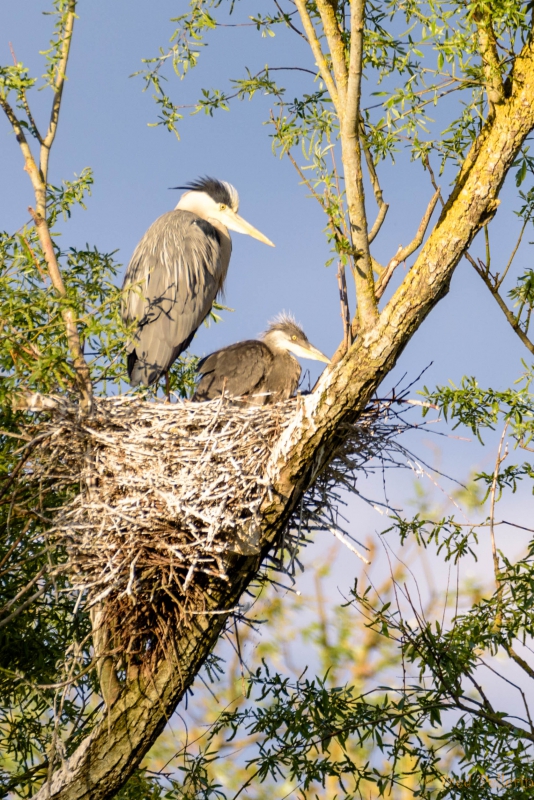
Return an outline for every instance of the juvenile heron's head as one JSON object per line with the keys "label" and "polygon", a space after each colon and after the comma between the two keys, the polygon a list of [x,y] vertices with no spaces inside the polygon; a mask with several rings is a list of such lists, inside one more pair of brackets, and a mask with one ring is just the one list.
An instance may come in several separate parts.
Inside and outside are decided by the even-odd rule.
{"label": "juvenile heron's head", "polygon": [[305,333],[292,316],[283,313],[270,322],[268,329],[260,336],[272,351],[288,351],[299,357],[322,361],[326,363],[330,363],[330,359],[310,343]]}

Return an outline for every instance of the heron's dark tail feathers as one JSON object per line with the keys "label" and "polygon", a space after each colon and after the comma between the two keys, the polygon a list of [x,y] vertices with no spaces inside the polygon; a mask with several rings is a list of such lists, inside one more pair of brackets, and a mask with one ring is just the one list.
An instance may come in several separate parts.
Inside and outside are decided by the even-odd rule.
{"label": "heron's dark tail feathers", "polygon": [[183,351],[187,349],[193,338],[196,332],[196,328],[183,342],[169,351],[169,347],[164,343],[159,347],[152,347],[157,350],[155,357],[150,353],[142,352],[140,355],[135,348],[127,355],[127,370],[131,385],[136,386],[141,385],[150,386],[157,382],[162,375],[169,370],[172,365]]}
{"label": "heron's dark tail feathers", "polygon": [[143,359],[138,359],[136,351],[134,350],[128,354],[127,361],[127,368],[131,386],[143,385],[150,386],[158,380],[164,371],[164,367],[157,364],[151,363]]}

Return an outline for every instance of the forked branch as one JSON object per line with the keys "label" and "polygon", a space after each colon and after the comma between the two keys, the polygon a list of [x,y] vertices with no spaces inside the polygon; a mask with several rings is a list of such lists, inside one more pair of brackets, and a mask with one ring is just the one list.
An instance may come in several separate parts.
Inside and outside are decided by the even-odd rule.
{"label": "forked branch", "polygon": [[440,196],[440,189],[438,188],[431,199],[414,238],[407,246],[403,247],[400,246],[396,254],[390,261],[376,283],[375,289],[375,293],[377,300],[381,298],[384,293],[391,278],[397,266],[404,261],[418,249],[422,243],[432,215],[436,205]]}
{"label": "forked branch", "polygon": [[336,109],[339,105],[337,88],[323,52],[314,26],[306,7],[306,0],[295,0],[295,4],[300,15],[304,30],[314,57],[322,78],[333,102]]}
{"label": "forked branch", "polygon": [[[56,135],[64,86],[66,78],[66,71],[70,50],[75,16],[76,0],[70,0],[65,17],[65,22],[62,37],[61,54],[54,82],[54,96],[48,130],[46,135],[42,141],[40,152],[40,170],[43,183],[47,184],[49,158],[52,145]],[[38,213],[45,217],[45,210],[37,207]]]}
{"label": "forked branch", "polygon": [[526,333],[521,326],[519,319],[511,310],[499,292],[498,287],[502,283],[499,281],[497,285],[488,270],[483,268],[471,255],[469,252],[465,252],[465,257],[473,267],[482,279],[490,291],[511,327],[530,353],[534,355],[534,342],[531,341]]}

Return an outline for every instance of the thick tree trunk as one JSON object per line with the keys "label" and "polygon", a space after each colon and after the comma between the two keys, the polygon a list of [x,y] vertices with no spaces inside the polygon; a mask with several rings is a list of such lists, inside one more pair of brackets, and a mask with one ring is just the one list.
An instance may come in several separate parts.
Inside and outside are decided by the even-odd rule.
{"label": "thick tree trunk", "polygon": [[[433,231],[403,283],[381,313],[376,325],[356,341],[343,361],[324,373],[313,394],[301,400],[295,419],[275,449],[268,470],[275,499],[264,508],[263,543],[265,551],[283,527],[302,494],[332,455],[341,421],[357,418],[416,330],[449,287],[453,271],[475,235],[496,211],[498,192],[526,136],[534,127],[534,51],[529,43],[516,62],[511,96],[495,106],[495,113],[474,144],[452,194]],[[141,760],[160,733],[214,645],[225,622],[225,614],[196,616],[191,628],[183,633],[174,653],[169,653],[149,675],[141,675],[127,685],[118,701],[104,715],[99,726],[35,796],[36,800],[51,798],[58,800],[101,800],[112,797]],[[259,558],[236,557],[229,586],[214,580],[208,585],[206,599],[208,611],[231,609],[258,570]]]}

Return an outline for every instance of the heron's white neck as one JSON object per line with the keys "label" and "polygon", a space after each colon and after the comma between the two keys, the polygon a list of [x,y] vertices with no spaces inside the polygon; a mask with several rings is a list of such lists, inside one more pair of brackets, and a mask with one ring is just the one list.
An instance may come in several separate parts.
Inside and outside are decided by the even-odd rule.
{"label": "heron's white neck", "polygon": [[219,218],[219,205],[205,192],[191,191],[183,194],[174,210],[184,210],[190,212],[207,221],[211,224],[226,237],[230,239],[228,228],[223,224]]}
{"label": "heron's white neck", "polygon": [[290,354],[292,344],[284,334],[279,331],[269,331],[263,336],[263,340],[272,351],[277,352],[283,352]]}

